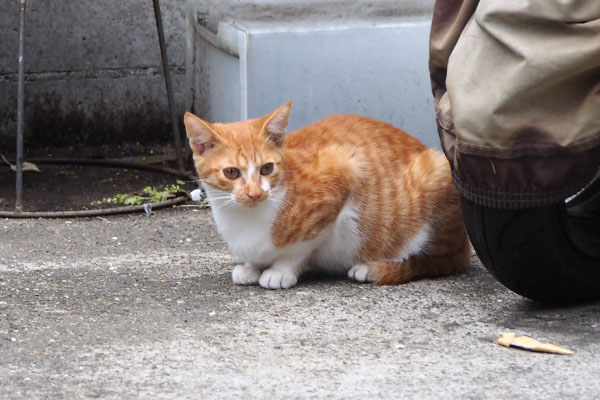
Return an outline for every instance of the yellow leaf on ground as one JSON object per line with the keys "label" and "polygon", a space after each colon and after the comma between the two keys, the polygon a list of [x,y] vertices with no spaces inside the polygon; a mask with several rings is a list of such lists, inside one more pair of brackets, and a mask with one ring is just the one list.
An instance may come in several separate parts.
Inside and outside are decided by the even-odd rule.
{"label": "yellow leaf on ground", "polygon": [[[29,162],[25,162],[24,160],[23,165],[23,171],[30,171],[41,172],[37,166],[36,164]],[[15,165],[11,165],[11,169],[16,172],[16,167]]]}
{"label": "yellow leaf on ground", "polygon": [[542,343],[528,336],[518,336],[513,332],[503,332],[498,340],[498,344],[507,347],[512,347],[530,351],[566,355],[570,355],[574,353],[567,349],[548,343]]}

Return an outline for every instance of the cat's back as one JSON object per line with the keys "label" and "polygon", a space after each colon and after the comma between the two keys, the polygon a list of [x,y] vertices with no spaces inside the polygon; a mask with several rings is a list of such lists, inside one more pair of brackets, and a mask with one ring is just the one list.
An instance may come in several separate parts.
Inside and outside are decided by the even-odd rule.
{"label": "cat's back", "polygon": [[422,151],[426,148],[416,139],[400,129],[384,122],[361,116],[353,115],[332,115],[293,132],[287,137],[284,143],[285,149],[289,151],[300,151],[316,155],[324,149],[330,146],[338,146],[351,147],[358,152],[370,153],[374,155],[378,153],[394,153],[396,159],[402,159],[404,155],[408,156]]}
{"label": "cat's back", "polygon": [[[324,245],[323,254],[336,254],[335,258],[322,256],[327,262],[320,260],[320,264],[331,264],[330,260],[338,258],[337,243],[352,243],[344,232],[361,232],[361,242],[352,248],[354,256],[359,253],[370,258],[395,256],[401,243],[409,239],[392,237],[394,232],[406,232],[407,238],[416,235],[420,225],[415,222],[426,220],[429,207],[418,207],[429,201],[427,180],[431,177],[420,164],[430,169],[433,159],[442,161],[443,155],[430,152],[419,141],[400,129],[383,122],[355,115],[333,115],[292,133],[284,140],[285,162],[285,184],[288,189],[287,206],[280,214],[273,231],[276,246],[283,246],[298,240],[310,240],[327,227],[331,227],[331,246]],[[451,182],[449,172],[445,167],[441,173],[445,181]],[[427,162],[414,164],[422,158]],[[352,257],[339,256],[345,260]]]}

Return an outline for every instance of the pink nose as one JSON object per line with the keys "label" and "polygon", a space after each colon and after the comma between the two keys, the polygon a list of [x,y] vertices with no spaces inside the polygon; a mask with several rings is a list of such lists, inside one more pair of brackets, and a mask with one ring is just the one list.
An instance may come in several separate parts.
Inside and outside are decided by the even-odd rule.
{"label": "pink nose", "polygon": [[251,192],[247,193],[247,195],[251,200],[255,202],[261,197],[262,193],[256,192]]}

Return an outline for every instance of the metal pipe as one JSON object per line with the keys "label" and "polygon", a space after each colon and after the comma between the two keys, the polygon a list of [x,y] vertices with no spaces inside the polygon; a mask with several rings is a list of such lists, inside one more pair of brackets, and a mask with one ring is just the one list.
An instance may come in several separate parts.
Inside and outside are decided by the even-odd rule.
{"label": "metal pipe", "polygon": [[17,153],[16,164],[16,191],[15,212],[18,213],[22,211],[22,192],[23,184],[22,180],[23,172],[23,152],[24,96],[24,73],[23,56],[25,29],[25,22],[26,0],[20,0],[20,21],[19,34],[18,57],[18,82],[17,105],[17,138],[16,149]]}
{"label": "metal pipe", "polygon": [[121,214],[144,211],[145,212],[151,212],[151,210],[169,207],[186,202],[189,199],[185,196],[179,196],[169,200],[154,203],[150,203],[134,206],[129,206],[115,207],[103,209],[68,211],[51,211],[29,212],[12,212],[0,211],[0,218],[66,218],[89,217],[103,216]]}
{"label": "metal pipe", "polygon": [[[115,207],[103,209],[70,211],[52,211],[24,212],[20,210],[12,212],[8,211],[0,211],[0,218],[67,218],[86,217],[103,216],[143,211],[150,209],[158,209],[183,203],[188,199],[186,196],[180,196],[169,200],[137,206],[131,206]],[[32,158],[30,161],[37,164],[64,164],[101,166],[145,170],[169,174],[198,183],[198,181],[193,173],[185,171],[182,172],[171,168],[160,166],[117,160],[95,159],[55,158]]]}
{"label": "metal pipe", "polygon": [[179,171],[183,172],[184,168],[182,152],[182,147],[178,121],[175,106],[173,91],[166,46],[165,41],[161,14],[159,0],[153,0],[153,4],[159,42],[164,76],[168,99],[172,127],[174,136],[177,159],[177,163]]}

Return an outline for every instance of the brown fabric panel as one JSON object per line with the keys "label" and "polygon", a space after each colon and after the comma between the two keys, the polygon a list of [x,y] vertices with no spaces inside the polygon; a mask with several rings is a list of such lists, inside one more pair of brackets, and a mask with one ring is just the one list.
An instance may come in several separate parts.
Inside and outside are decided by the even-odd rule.
{"label": "brown fabric panel", "polygon": [[457,163],[460,167],[453,171],[454,180],[462,196],[477,203],[491,208],[510,209],[518,209],[547,206],[562,201],[566,198],[575,194],[584,187],[594,178],[600,167],[600,143],[586,151],[580,151],[573,154],[557,154],[550,156],[528,156],[508,159],[457,153]]}
{"label": "brown fabric panel", "polygon": [[[543,131],[540,127],[532,126],[523,126],[520,130],[514,133],[514,140],[512,145],[507,149],[503,149],[478,146],[463,142],[459,139],[455,139],[456,142],[448,145],[457,147],[457,151],[462,154],[466,154],[503,159],[513,159],[521,157],[534,156],[543,156],[550,157],[558,155],[575,155],[600,145],[600,131],[596,136],[580,142],[567,146],[562,146],[551,141],[552,138]],[[450,132],[452,137],[457,138],[453,128]]]}

